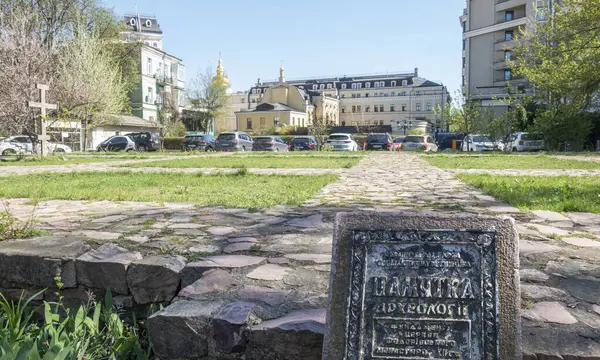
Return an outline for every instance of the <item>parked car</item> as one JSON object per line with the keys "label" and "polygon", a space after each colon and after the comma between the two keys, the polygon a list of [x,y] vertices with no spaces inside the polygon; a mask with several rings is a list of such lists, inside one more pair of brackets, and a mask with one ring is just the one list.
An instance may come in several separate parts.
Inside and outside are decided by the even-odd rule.
{"label": "parked car", "polygon": [[263,151],[288,152],[288,146],[286,142],[282,138],[278,136],[259,136],[253,139],[252,151]]}
{"label": "parked car", "polygon": [[134,133],[129,133],[124,135],[132,138],[136,146],[136,151],[160,151],[160,138],[158,133],[150,132],[138,132]]}
{"label": "parked car", "polygon": [[317,140],[314,136],[295,136],[291,141],[289,147],[289,151],[315,151],[319,148]]}
{"label": "parked car", "polygon": [[401,149],[402,143],[405,137],[406,136],[401,136],[393,139],[392,146],[392,150],[395,151],[400,151]]}
{"label": "parked car", "polygon": [[404,138],[399,150],[406,151],[424,151],[428,152],[437,151],[438,147],[432,137],[428,135],[409,135]]}
{"label": "parked car", "polygon": [[193,150],[198,151],[215,151],[215,143],[216,137],[211,135],[186,135],[181,143],[181,147],[182,151],[189,151]]}
{"label": "parked car", "polygon": [[[23,135],[14,136],[3,139],[0,143],[0,153],[4,156],[21,154],[26,155],[33,154],[41,144],[34,144],[31,140],[29,136]],[[47,142],[47,151],[53,153],[69,153],[73,150],[67,145],[50,142]]]}
{"label": "parked car", "polygon": [[112,152],[121,151],[125,151],[127,152],[136,150],[136,145],[132,138],[126,136],[117,136],[113,136],[104,141],[97,146],[97,152],[106,151]]}
{"label": "parked car", "polygon": [[392,136],[388,133],[373,133],[368,135],[366,140],[364,143],[363,150],[388,150],[386,151],[392,150]]}
{"label": "parked car", "polygon": [[511,151],[515,152],[532,151],[540,151],[544,149],[544,145],[543,134],[539,133],[518,132],[512,135],[507,145]]}
{"label": "parked car", "polygon": [[466,151],[476,152],[483,151],[501,151],[503,148],[502,144],[491,141],[487,136],[481,135],[467,135],[462,141],[461,151]]}
{"label": "parked car", "polygon": [[436,134],[435,139],[438,146],[438,151],[449,151],[453,150],[452,145],[453,141],[457,142],[455,150],[460,150],[462,147],[462,141],[466,134],[462,133],[446,132],[440,132]]}
{"label": "parked car", "polygon": [[253,140],[247,133],[243,132],[227,132],[219,134],[215,142],[215,149],[218,151],[251,151],[253,147]]}
{"label": "parked car", "polygon": [[359,146],[351,134],[337,133],[329,135],[329,136],[326,142],[326,149],[332,151],[358,151]]}

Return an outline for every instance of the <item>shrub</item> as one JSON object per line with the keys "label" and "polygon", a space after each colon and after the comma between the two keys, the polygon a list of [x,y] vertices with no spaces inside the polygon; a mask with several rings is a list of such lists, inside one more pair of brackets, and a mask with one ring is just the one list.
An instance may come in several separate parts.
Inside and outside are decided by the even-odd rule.
{"label": "shrub", "polygon": [[181,144],[183,140],[183,137],[165,137],[163,140],[163,148],[166,150],[180,150],[181,148]]}

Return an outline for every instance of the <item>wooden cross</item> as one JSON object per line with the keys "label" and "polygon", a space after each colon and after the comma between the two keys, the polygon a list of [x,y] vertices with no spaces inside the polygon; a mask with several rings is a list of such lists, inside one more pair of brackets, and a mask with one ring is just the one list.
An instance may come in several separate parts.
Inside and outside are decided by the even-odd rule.
{"label": "wooden cross", "polygon": [[46,156],[48,151],[47,144],[49,137],[46,133],[46,129],[47,125],[46,122],[47,110],[54,110],[58,109],[57,104],[52,104],[46,103],[46,93],[49,89],[49,85],[40,84],[36,84],[36,88],[40,90],[40,102],[29,101],[28,106],[32,108],[41,108],[41,134],[38,135],[37,139],[42,141],[41,148],[41,155]]}

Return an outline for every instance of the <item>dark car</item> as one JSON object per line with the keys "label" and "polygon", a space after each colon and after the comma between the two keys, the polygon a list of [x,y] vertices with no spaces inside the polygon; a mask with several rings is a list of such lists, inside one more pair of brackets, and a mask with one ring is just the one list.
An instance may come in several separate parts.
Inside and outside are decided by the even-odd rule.
{"label": "dark car", "polygon": [[254,141],[252,147],[252,151],[270,151],[281,152],[288,151],[288,146],[286,142],[282,138],[278,136],[258,136],[253,139]]}
{"label": "dark car", "polygon": [[126,136],[112,136],[98,145],[96,150],[100,152],[103,151],[107,151],[111,152],[120,151],[136,151],[136,146],[134,142],[130,137]]}
{"label": "dark car", "polygon": [[182,151],[215,151],[215,143],[216,137],[211,135],[186,135],[182,141],[181,146]]}
{"label": "dark car", "polygon": [[134,133],[129,133],[124,135],[131,138],[135,143],[137,151],[160,151],[160,139],[158,133],[148,132],[138,132]]}
{"label": "dark car", "polygon": [[368,135],[363,147],[364,150],[388,150],[386,151],[392,150],[392,136],[388,133],[374,133]]}
{"label": "dark car", "polygon": [[318,142],[314,136],[297,136],[292,139],[290,143],[289,150],[292,151],[314,151],[318,150]]}
{"label": "dark car", "polygon": [[435,136],[439,151],[448,151],[453,150],[452,145],[454,140],[456,148],[454,150],[459,150],[462,146],[462,139],[467,135],[463,133],[445,132],[438,132]]}

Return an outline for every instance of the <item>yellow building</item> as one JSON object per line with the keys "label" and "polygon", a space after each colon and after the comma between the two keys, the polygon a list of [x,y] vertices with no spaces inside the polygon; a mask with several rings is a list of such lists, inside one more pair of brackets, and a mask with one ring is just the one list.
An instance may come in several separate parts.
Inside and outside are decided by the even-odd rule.
{"label": "yellow building", "polygon": [[264,89],[258,105],[252,109],[235,112],[237,125],[237,130],[244,131],[251,133],[267,126],[291,126],[306,127],[310,125],[312,121],[323,119],[337,123],[339,111],[339,100],[321,93],[308,91],[285,82],[284,70],[282,66],[278,83]]}

